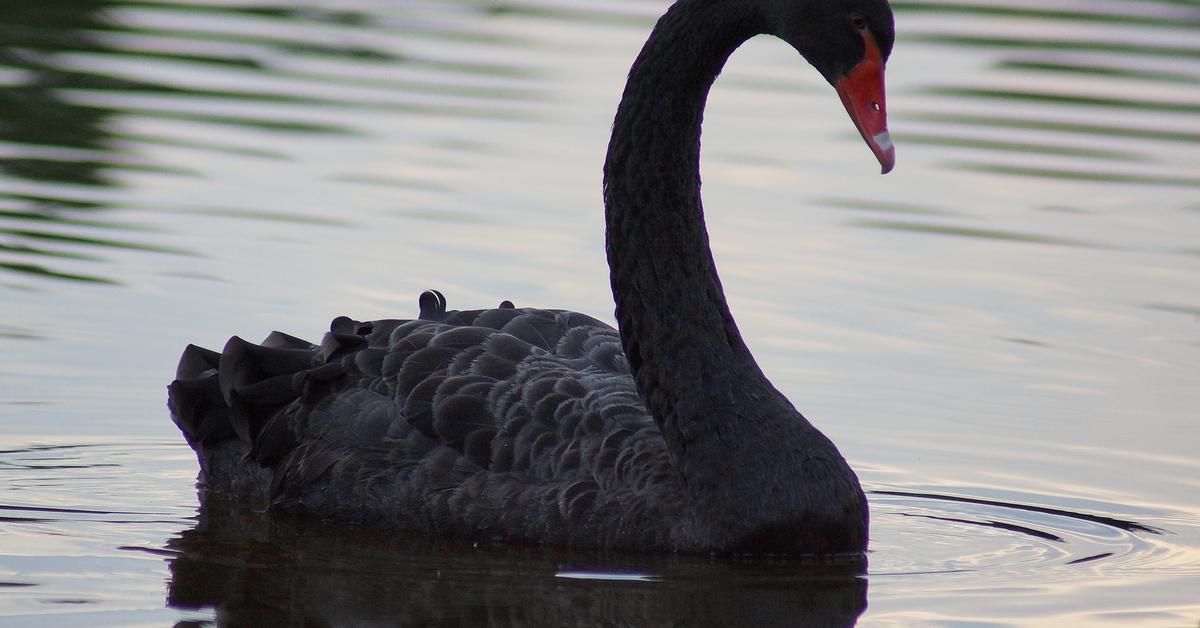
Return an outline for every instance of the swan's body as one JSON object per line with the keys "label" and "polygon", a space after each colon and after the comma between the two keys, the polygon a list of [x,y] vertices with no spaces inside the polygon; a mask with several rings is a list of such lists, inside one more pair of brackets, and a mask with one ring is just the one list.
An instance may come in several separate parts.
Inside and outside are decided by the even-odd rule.
{"label": "swan's body", "polygon": [[566,311],[511,308],[448,312],[439,293],[424,294],[418,320],[363,323],[338,318],[320,347],[276,332],[261,347],[233,338],[221,354],[189,346],[170,391],[172,414],[200,459],[203,485],[282,508],[353,523],[445,534],[602,548],[723,552],[861,552],[866,545],[867,505],[856,477],[832,443],[796,411],[759,370],[729,313],[708,245],[700,202],[698,170],[700,121],[707,92],[730,52],[755,33],[771,32],[792,43],[838,87],[848,108],[887,170],[891,156],[884,123],[861,118],[842,85],[876,54],[882,106],[882,63],[891,49],[891,14],[883,0],[681,0],[663,17],[634,65],[616,121],[605,170],[608,253],[620,332],[590,317]]}

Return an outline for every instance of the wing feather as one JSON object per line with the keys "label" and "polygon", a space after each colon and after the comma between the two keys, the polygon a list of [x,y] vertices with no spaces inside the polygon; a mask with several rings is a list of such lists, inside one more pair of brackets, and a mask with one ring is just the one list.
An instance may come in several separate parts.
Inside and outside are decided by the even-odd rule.
{"label": "wing feather", "polygon": [[[645,518],[645,510],[669,508],[675,488],[662,438],[634,388],[616,330],[592,317],[572,312],[503,306],[487,310],[448,311],[439,292],[422,294],[420,319],[361,322],[339,316],[319,346],[276,331],[260,346],[234,337],[220,354],[195,347],[186,349],[170,393],[174,416],[206,466],[267,468],[271,487],[262,489],[276,507],[309,511],[324,516],[404,528],[570,542],[638,532],[588,529],[606,521]],[[212,490],[235,490],[251,479],[224,482],[224,473],[209,479]],[[239,450],[250,461],[213,460]],[[216,446],[232,440],[238,447]]]}

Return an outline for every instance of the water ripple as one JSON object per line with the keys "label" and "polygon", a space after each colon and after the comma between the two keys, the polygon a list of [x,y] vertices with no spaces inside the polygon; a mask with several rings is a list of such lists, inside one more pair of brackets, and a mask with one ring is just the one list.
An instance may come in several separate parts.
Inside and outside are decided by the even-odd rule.
{"label": "water ripple", "polygon": [[[881,576],[941,572],[968,572],[993,573],[1019,567],[1032,573],[1050,570],[1041,578],[1074,579],[1083,574],[1064,572],[1050,577],[1056,567],[1084,565],[1107,570],[1144,570],[1167,567],[1175,570],[1180,559],[1194,552],[1172,540],[1169,529],[1106,514],[954,494],[898,490],[872,490],[873,519],[887,530],[877,534],[888,538],[888,543],[873,544],[872,574]],[[938,549],[923,556],[905,555],[892,545],[910,536],[943,539]],[[905,523],[891,522],[892,517],[904,518]]]}

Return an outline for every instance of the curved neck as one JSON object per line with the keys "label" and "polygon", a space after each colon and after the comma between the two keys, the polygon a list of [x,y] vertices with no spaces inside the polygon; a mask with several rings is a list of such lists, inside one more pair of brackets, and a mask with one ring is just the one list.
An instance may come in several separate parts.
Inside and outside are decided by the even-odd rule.
{"label": "curved neck", "polygon": [[699,164],[701,123],[707,94],[729,55],[746,40],[762,31],[760,21],[743,3],[708,0],[680,0],[662,17],[633,66],[615,121],[605,167],[606,236],[612,286],[623,346],[639,390],[658,423],[678,464],[687,452],[690,458],[733,431],[743,430],[783,412],[800,416],[764,377],[747,348],[730,313],[711,254],[701,205]]}

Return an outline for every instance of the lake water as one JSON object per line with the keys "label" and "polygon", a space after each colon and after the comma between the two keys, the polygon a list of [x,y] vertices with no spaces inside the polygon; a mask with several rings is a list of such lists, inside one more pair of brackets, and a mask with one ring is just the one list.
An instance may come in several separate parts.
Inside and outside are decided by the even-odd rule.
{"label": "lake water", "polygon": [[197,513],[194,458],[168,418],[164,395],[180,350],[190,342],[218,348],[231,333],[257,339],[276,329],[317,340],[332,317],[411,317],[425,287],[441,288],[453,307],[484,307],[509,298],[521,306],[567,307],[612,320],[603,247],[599,170],[624,74],[666,0],[223,0],[7,0],[0,31],[0,625],[455,625],[897,625],[1196,626],[1200,616],[1200,3],[1194,0],[917,0],[895,3],[899,40],[888,69],[889,103],[899,167],[884,178],[829,87],[786,44],[762,37],[739,49],[713,91],[706,119],[703,171],[711,237],[734,313],[765,371],[802,411],[837,442],[871,493],[872,537],[867,573],[783,561],[600,554],[380,535],[248,512],[231,502]]}

